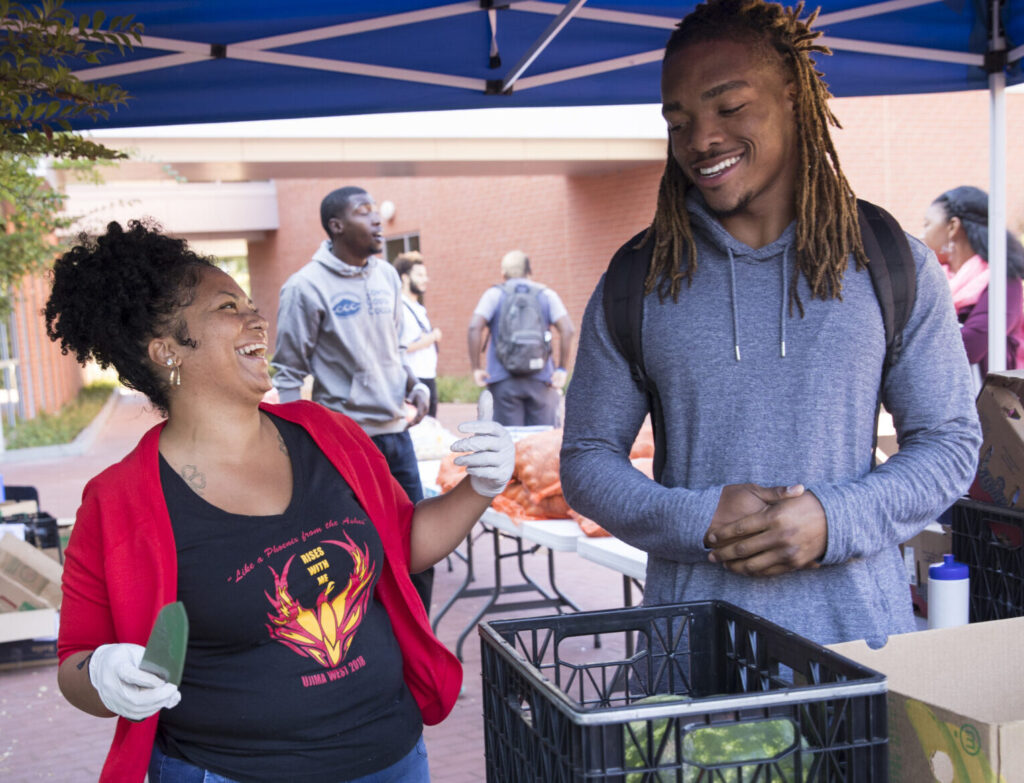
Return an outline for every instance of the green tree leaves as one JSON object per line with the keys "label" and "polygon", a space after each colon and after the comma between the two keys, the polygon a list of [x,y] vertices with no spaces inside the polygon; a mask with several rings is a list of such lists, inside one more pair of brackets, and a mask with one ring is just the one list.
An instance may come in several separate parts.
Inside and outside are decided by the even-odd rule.
{"label": "green tree leaves", "polygon": [[117,16],[107,21],[105,13],[84,14],[76,21],[73,14],[62,7],[62,0],[41,0],[30,5],[0,0],[0,153],[65,158],[114,159],[123,155],[77,135],[64,133],[71,130],[69,120],[81,117],[97,119],[109,117],[110,111],[127,102],[130,95],[115,84],[81,80],[70,70],[83,64],[98,65],[111,55],[123,56],[141,41],[142,26],[131,16]]}
{"label": "green tree leaves", "polygon": [[0,317],[9,311],[8,289],[29,273],[44,269],[58,252],[55,235],[70,225],[72,218],[61,213],[65,196],[36,173],[38,159],[52,159],[55,167],[69,168],[79,175],[89,177],[94,163],[127,157],[124,153],[110,149],[70,131],[70,120],[81,117],[98,119],[108,117],[111,110],[127,102],[129,95],[115,84],[80,80],[71,70],[130,52],[141,40],[142,27],[129,15],[108,20],[102,10],[76,18],[62,6],[62,0],[38,0],[31,4],[0,0]]}

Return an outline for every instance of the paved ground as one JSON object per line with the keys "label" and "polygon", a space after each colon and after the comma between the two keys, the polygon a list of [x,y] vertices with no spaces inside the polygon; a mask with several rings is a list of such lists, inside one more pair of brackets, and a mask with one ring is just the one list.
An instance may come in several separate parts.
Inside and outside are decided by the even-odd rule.
{"label": "paved ground", "polygon": [[[56,666],[50,665],[0,672],[0,779],[8,783],[47,780],[75,783],[96,780],[113,731],[113,721],[89,717],[66,704],[56,687]],[[42,507],[57,517],[73,516],[86,480],[128,452],[146,428],[159,420],[137,397],[123,397],[88,453],[78,457],[1,466],[7,484],[34,484],[39,489]],[[465,690],[451,716],[443,723],[426,731],[434,783],[478,783],[484,780],[484,757],[479,644],[475,633],[465,642]],[[622,606],[620,575],[568,553],[556,555],[559,586],[586,609],[604,609]],[[439,629],[440,639],[454,649],[457,637],[485,599],[461,599],[444,618]],[[435,611],[454,591],[465,575],[464,565],[456,560],[450,573],[442,563],[437,570],[433,607]],[[493,584],[493,570],[487,575],[491,549],[490,539],[482,539],[475,545],[478,585]],[[474,406],[441,406],[439,418],[449,429],[471,417]],[[527,571],[544,584],[546,570],[540,556],[533,557]],[[512,582],[513,564],[506,562],[503,573],[506,583]],[[581,655],[594,654],[581,649]]]}

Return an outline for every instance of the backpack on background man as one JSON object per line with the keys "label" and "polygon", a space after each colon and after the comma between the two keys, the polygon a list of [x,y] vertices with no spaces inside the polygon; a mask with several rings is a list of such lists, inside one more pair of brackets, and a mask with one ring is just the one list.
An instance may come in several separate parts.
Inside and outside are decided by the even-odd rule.
{"label": "backpack on background man", "polygon": [[551,336],[546,306],[542,299],[545,286],[522,279],[515,279],[498,286],[502,291],[502,299],[498,309],[493,335],[496,356],[505,369],[513,376],[530,375],[543,369],[551,353]]}

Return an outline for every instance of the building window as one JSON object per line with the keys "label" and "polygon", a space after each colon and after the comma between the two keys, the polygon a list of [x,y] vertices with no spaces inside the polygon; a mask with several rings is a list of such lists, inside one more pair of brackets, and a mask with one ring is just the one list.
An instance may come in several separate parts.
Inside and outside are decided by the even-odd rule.
{"label": "building window", "polygon": [[419,251],[420,243],[420,234],[417,232],[386,238],[385,243],[384,250],[385,260],[393,264],[397,256],[405,252],[414,251]]}

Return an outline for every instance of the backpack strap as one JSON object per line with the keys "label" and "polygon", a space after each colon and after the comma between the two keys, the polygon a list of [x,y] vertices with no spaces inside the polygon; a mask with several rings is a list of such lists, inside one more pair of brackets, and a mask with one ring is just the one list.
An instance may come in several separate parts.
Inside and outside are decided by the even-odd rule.
{"label": "backpack strap", "polygon": [[545,291],[549,289],[546,285],[527,279],[527,283],[531,286],[531,290],[540,308],[545,321],[549,328],[553,323],[551,319],[551,306],[547,296],[545,296]]}
{"label": "backpack strap", "polygon": [[648,272],[653,250],[650,243],[638,249],[634,248],[644,233],[640,232],[626,243],[615,253],[606,270],[603,293],[603,306],[605,319],[611,340],[619,352],[628,362],[632,379],[641,391],[646,391],[648,382],[644,363],[642,338],[644,283]]}
{"label": "backpack strap", "polygon": [[904,232],[893,216],[881,208],[869,202],[857,199],[858,217],[864,249],[869,261],[868,270],[882,313],[885,332],[886,353],[883,365],[882,386],[890,368],[899,360],[903,346],[903,335],[916,299],[916,268],[911,248]]}
{"label": "backpack strap", "polygon": [[886,349],[879,386],[872,443],[872,464],[876,464],[878,421],[882,403],[882,396],[889,370],[899,360],[903,346],[903,333],[915,304],[917,283],[915,262],[906,235],[893,216],[881,208],[869,202],[857,199],[857,208],[863,246],[869,262],[868,269],[882,314],[885,336]]}
{"label": "backpack strap", "polygon": [[647,374],[644,361],[642,333],[643,319],[644,285],[653,255],[653,242],[649,241],[637,250],[636,246],[646,231],[639,233],[621,247],[612,258],[605,275],[603,293],[603,308],[608,331],[613,344],[629,364],[631,377],[636,386],[647,395],[655,444],[653,467],[654,480],[659,481],[664,467],[666,450],[664,410],[657,388]]}
{"label": "backpack strap", "polygon": [[[663,408],[657,388],[646,373],[642,340],[644,285],[653,253],[653,243],[649,242],[639,249],[635,248],[645,232],[641,232],[621,247],[612,258],[605,275],[603,294],[603,308],[610,339],[629,364],[632,381],[648,396],[655,441],[654,476],[659,482],[665,459],[665,429]],[[903,333],[915,303],[917,282],[914,258],[905,234],[893,216],[870,202],[857,200],[858,217],[864,249],[869,261],[868,270],[882,314],[886,348],[879,388],[879,406],[888,370],[899,360],[903,346]],[[873,452],[877,443],[877,411]]]}
{"label": "backpack strap", "polygon": [[408,301],[403,296],[403,304],[414,319],[421,331],[421,334],[427,334],[427,328],[420,319],[416,312]]}
{"label": "backpack strap", "polygon": [[500,318],[501,309],[503,304],[509,293],[507,286],[507,280],[500,283],[494,283],[491,287],[498,290],[499,294],[497,305],[490,319],[487,323],[489,332],[493,333],[497,322]]}

